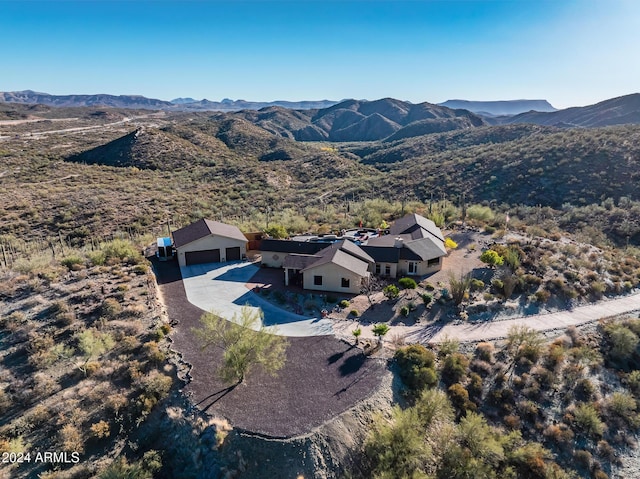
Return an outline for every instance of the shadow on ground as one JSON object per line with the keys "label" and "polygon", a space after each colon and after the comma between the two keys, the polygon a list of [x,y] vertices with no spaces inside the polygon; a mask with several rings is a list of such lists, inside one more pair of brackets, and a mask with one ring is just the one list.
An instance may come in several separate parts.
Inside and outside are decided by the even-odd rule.
{"label": "shadow on ground", "polygon": [[182,353],[183,359],[191,365],[191,381],[184,389],[189,392],[194,403],[210,414],[225,417],[235,427],[272,437],[289,437],[305,433],[350,408],[373,393],[380,384],[387,363],[378,360],[366,358],[360,350],[332,336],[298,337],[288,338],[289,344],[285,366],[274,378],[258,368],[248,374],[245,382],[235,387],[222,381],[215,370],[222,358],[221,351],[210,349],[202,351],[192,335],[192,328],[199,327],[199,318],[204,312],[187,301],[178,266],[175,262],[153,263],[164,302],[170,319],[179,322],[170,335],[173,342],[173,349]]}

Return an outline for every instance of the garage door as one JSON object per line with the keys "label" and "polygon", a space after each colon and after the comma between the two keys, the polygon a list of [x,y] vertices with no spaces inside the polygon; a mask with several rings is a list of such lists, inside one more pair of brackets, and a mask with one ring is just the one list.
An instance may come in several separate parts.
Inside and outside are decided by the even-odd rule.
{"label": "garage door", "polygon": [[220,249],[213,249],[211,250],[204,250],[200,251],[186,252],[185,257],[186,265],[189,265],[207,263],[220,262]]}
{"label": "garage door", "polygon": [[240,260],[241,255],[240,251],[240,247],[229,247],[231,248],[226,248],[226,259],[227,261]]}

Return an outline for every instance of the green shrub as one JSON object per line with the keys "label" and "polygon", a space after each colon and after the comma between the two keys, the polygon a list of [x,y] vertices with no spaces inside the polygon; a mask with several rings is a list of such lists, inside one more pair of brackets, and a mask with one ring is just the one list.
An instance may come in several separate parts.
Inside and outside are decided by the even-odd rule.
{"label": "green shrub", "polygon": [[431,304],[433,300],[433,296],[431,294],[425,293],[421,296],[425,305],[425,306]]}
{"label": "green shrub", "polygon": [[475,411],[477,407],[474,403],[469,400],[469,394],[467,390],[459,383],[455,383],[450,386],[447,390],[451,403],[456,410],[460,415],[464,415],[468,411]]}
{"label": "green shrub", "polygon": [[437,374],[435,368],[435,355],[423,346],[419,344],[414,344],[405,347],[399,348],[394,355],[396,361],[399,369],[399,375],[402,380],[407,386],[413,396],[424,389],[434,387],[437,383]]}
{"label": "green shrub", "polygon": [[82,257],[75,255],[70,255],[61,260],[61,264],[66,267],[70,270],[75,270],[79,267],[83,265],[84,265],[84,260]]}
{"label": "green shrub", "polygon": [[383,293],[389,300],[396,299],[399,297],[399,290],[397,286],[390,284],[391,285],[387,285],[383,290]]}
{"label": "green shrub", "polygon": [[358,317],[359,315],[359,311],[355,309],[352,309],[349,314],[351,315],[349,316]]}
{"label": "green shrub", "polygon": [[400,286],[404,289],[416,289],[417,285],[416,281],[414,279],[407,277],[402,277],[404,278],[400,278],[398,282]]}
{"label": "green shrub", "polygon": [[490,266],[501,266],[504,262],[504,258],[495,251],[490,249],[483,252],[480,257],[480,260]]}
{"label": "green shrub", "polygon": [[478,291],[484,289],[485,285],[485,284],[482,280],[474,278],[472,278],[470,284],[470,289],[473,291]]}
{"label": "green shrub", "polygon": [[408,306],[403,306],[400,310],[401,317],[402,316],[406,317],[408,316],[410,311]]}
{"label": "green shrub", "polygon": [[346,300],[341,300],[339,304],[341,308],[345,308],[349,307],[350,303],[349,301],[345,299]]}
{"label": "green shrub", "polygon": [[604,434],[605,427],[604,423],[601,421],[598,413],[594,406],[590,404],[583,403],[576,407],[573,413],[574,421],[577,427],[586,435],[592,437],[600,437]]}
{"label": "green shrub", "polygon": [[118,317],[118,315],[122,313],[122,307],[120,303],[116,299],[112,298],[108,298],[103,301],[100,310],[101,315],[109,319],[114,319]]}
{"label": "green shrub", "polygon": [[459,382],[466,377],[468,372],[469,360],[462,353],[454,353],[446,356],[444,360],[441,373],[442,373],[442,378],[446,385],[450,385]]}

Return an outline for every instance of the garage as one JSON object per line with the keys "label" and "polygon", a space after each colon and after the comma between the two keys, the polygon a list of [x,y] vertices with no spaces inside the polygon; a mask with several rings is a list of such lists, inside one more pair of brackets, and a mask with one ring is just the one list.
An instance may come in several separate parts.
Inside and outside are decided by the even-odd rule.
{"label": "garage", "polygon": [[225,249],[226,253],[226,261],[230,261],[239,260],[241,259],[241,251],[240,247],[229,247]]}
{"label": "garage", "polygon": [[240,230],[235,226],[205,219],[202,219],[173,232],[173,240],[177,253],[178,262],[181,267],[202,264],[219,263],[223,261],[238,261],[246,256],[246,247],[248,240]]}
{"label": "garage", "polygon": [[220,249],[212,249],[210,250],[206,250],[187,252],[185,253],[186,263],[187,266],[196,264],[209,263],[213,263],[220,262]]}

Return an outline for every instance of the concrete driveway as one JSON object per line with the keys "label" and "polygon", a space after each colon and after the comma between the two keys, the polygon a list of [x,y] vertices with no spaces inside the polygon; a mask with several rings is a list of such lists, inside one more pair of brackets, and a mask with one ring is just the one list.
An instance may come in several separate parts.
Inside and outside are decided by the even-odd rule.
{"label": "concrete driveway", "polygon": [[258,270],[258,266],[247,262],[228,262],[204,264],[180,267],[185,291],[188,301],[204,311],[214,311],[226,319],[233,320],[233,315],[239,315],[242,307],[247,306],[253,309],[261,308],[264,313],[264,325],[277,327],[276,334],[296,337],[333,335],[333,329],[331,320],[298,315],[282,309],[265,300],[258,295],[247,289],[245,285]]}

